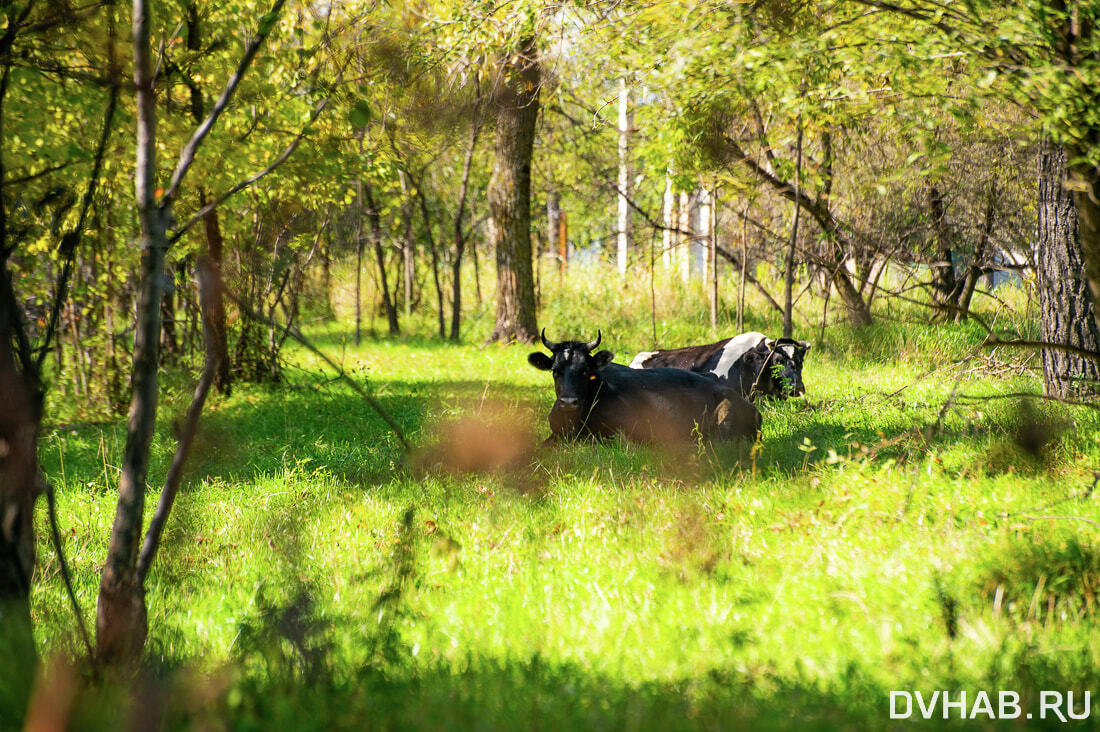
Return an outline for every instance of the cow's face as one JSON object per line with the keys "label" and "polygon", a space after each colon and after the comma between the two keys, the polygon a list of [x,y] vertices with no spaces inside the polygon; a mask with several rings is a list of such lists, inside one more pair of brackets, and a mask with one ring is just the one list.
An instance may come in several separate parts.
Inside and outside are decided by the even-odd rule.
{"label": "cow's face", "polygon": [[810,342],[782,338],[774,341],[769,340],[745,355],[746,362],[750,367],[755,380],[755,393],[782,398],[804,395],[805,391],[802,376],[803,365],[805,356],[810,347]]}
{"label": "cow's face", "polygon": [[528,362],[537,369],[552,371],[556,394],[555,410],[572,411],[586,409],[591,405],[599,384],[598,370],[612,361],[615,355],[607,350],[591,353],[601,340],[600,334],[594,342],[569,341],[558,343],[547,341],[543,333],[543,343],[551,352],[550,357],[541,352],[534,352],[528,355]]}

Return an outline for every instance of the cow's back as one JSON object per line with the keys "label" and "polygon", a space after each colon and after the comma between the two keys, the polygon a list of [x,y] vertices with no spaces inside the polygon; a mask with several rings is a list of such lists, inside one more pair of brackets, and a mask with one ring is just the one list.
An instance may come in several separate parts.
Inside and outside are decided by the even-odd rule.
{"label": "cow's back", "polygon": [[759,412],[736,392],[713,377],[675,368],[630,369],[614,363],[600,369],[601,387],[588,420],[588,428],[594,435],[605,436],[620,432],[632,439],[651,443],[680,442],[692,439],[696,430],[707,436],[722,439],[741,437],[754,438],[759,426]]}
{"label": "cow's back", "polygon": [[761,332],[749,332],[710,344],[658,351],[638,353],[631,362],[630,367],[636,369],[671,368],[687,370],[702,374],[711,374],[723,379],[737,379],[731,375],[731,371],[747,352],[758,346],[767,337]]}

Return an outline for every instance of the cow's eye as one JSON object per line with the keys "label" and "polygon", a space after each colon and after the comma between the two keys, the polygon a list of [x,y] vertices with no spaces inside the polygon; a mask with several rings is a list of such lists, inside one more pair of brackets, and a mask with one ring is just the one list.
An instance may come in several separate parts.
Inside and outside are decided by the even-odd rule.
{"label": "cow's eye", "polygon": [[596,380],[596,375],[592,374],[594,375],[590,375],[589,380]]}

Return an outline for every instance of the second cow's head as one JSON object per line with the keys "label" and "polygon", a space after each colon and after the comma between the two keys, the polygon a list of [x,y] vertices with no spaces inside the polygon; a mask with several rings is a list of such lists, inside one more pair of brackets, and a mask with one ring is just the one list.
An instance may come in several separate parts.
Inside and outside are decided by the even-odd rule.
{"label": "second cow's head", "polygon": [[787,338],[781,338],[777,340],[766,339],[756,348],[745,354],[745,361],[749,366],[755,382],[754,393],[783,398],[790,396],[799,396],[806,393],[802,377],[804,358],[811,345],[808,341],[798,341]]}

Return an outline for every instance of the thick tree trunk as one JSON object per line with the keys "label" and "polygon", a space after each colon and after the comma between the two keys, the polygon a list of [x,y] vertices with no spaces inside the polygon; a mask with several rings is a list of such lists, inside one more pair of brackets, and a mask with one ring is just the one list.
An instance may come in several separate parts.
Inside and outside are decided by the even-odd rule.
{"label": "thick tree trunk", "polygon": [[932,266],[931,294],[934,304],[941,309],[950,309],[955,306],[958,292],[958,284],[955,276],[953,260],[954,248],[954,239],[946,218],[946,208],[942,192],[934,185],[929,185],[928,192],[929,211],[935,239],[935,248]]}
{"label": "thick tree trunk", "polygon": [[842,262],[835,267],[833,278],[833,283],[844,304],[849,320],[852,325],[859,327],[869,325],[873,322],[869,305],[852,282]]}
{"label": "thick tree trunk", "polygon": [[[1060,146],[1044,142],[1040,154],[1039,173],[1038,238],[1038,265],[1041,318],[1041,341],[1065,345],[1100,353],[1100,336],[1094,315],[1093,301],[1084,272],[1079,239],[1078,209],[1073,196],[1063,187],[1066,176],[1066,151]],[[1100,377],[1100,363],[1069,352],[1053,349],[1042,349],[1044,388],[1047,394],[1064,398],[1098,394],[1097,382]]]}
{"label": "thick tree trunk", "polygon": [[[1073,163],[1071,170],[1075,184],[1073,197],[1076,204],[1079,226],[1080,253],[1093,302],[1100,302],[1100,167],[1086,163]],[[1065,152],[1070,161],[1079,160],[1086,156],[1086,148],[1066,147]],[[1086,144],[1091,143],[1093,149],[1100,147],[1100,129],[1092,129]],[[1100,309],[1094,309],[1094,320],[1100,330]]]}
{"label": "thick tree trunk", "polygon": [[[41,391],[30,354],[6,263],[0,262],[0,404],[4,405],[0,410],[0,655],[0,719],[19,720],[23,717],[36,669],[36,653],[32,630],[29,601],[32,575],[35,565],[34,506],[39,493],[37,443],[41,411]],[[15,356],[16,348],[22,352],[21,367]],[[28,368],[34,370],[34,374],[25,373]]]}
{"label": "thick tree trunk", "polygon": [[506,61],[492,103],[496,121],[495,156],[488,193],[491,221],[491,236],[496,255],[497,273],[497,307],[496,324],[487,341],[514,342],[534,342],[538,336],[530,232],[530,197],[533,145],[539,108],[540,74],[535,40],[532,36],[522,42],[518,51]]}

